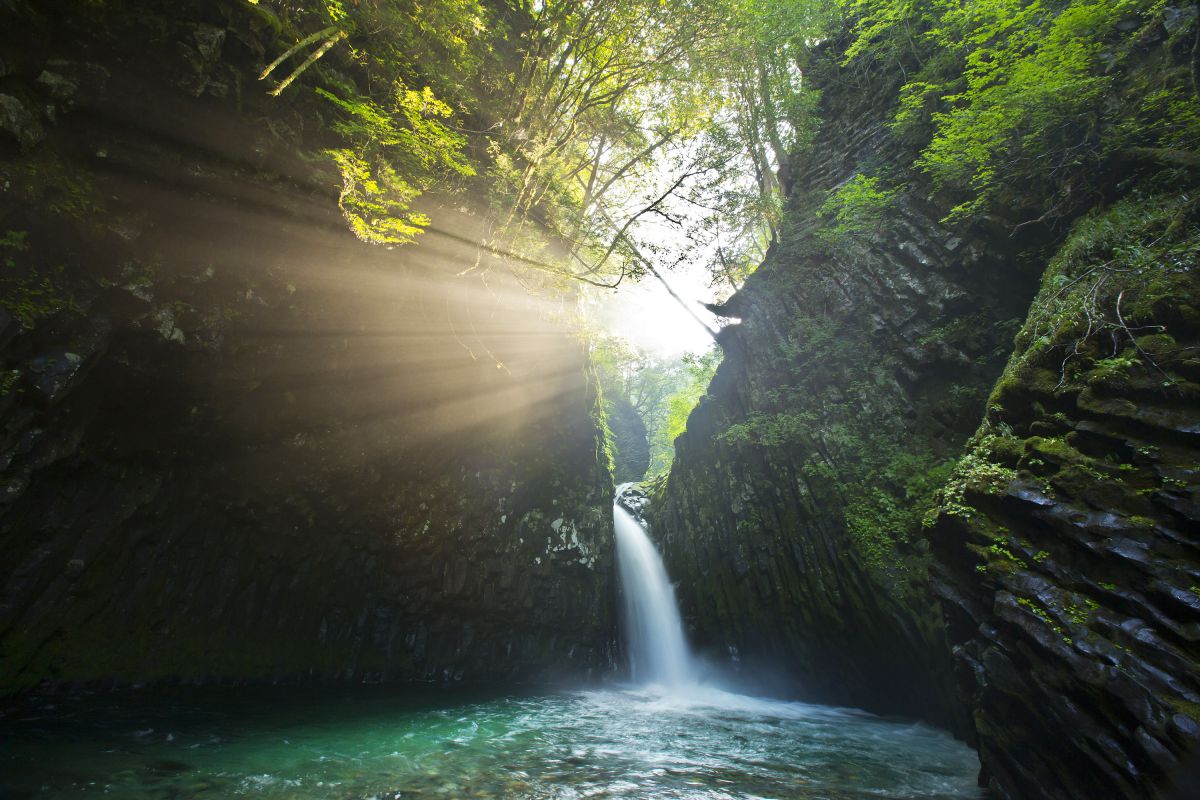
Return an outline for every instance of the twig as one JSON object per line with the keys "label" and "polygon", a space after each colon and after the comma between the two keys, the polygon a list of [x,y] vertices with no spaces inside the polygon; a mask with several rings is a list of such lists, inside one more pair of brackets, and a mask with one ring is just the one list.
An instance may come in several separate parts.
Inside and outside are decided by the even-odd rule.
{"label": "twig", "polygon": [[336,26],[330,26],[322,30],[317,32],[305,38],[298,42],[282,54],[262,71],[258,77],[259,80],[264,80],[280,65],[291,56],[306,46],[315,42],[323,37],[329,36],[336,30]]}
{"label": "twig", "polygon": [[272,96],[277,96],[283,91],[310,66],[322,56],[337,43],[348,36],[347,31],[338,31],[318,48],[278,86],[268,93]]}
{"label": "twig", "polygon": [[[1125,322],[1121,312],[1121,304],[1124,293],[1123,289],[1118,295],[1116,303],[1116,315],[1121,328],[1125,331],[1136,350],[1165,378],[1170,382],[1170,377],[1138,343],[1133,335],[1132,331]],[[1138,329],[1156,329],[1161,332],[1166,330],[1165,326],[1143,326]]]}

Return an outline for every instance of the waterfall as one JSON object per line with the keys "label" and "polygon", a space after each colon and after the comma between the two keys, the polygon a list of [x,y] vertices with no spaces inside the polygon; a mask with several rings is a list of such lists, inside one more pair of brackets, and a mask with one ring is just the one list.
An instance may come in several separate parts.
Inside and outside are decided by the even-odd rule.
{"label": "waterfall", "polygon": [[618,503],[614,501],[614,529],[625,610],[624,627],[634,681],[677,688],[693,681],[691,661],[674,593],[661,558],[639,521]]}

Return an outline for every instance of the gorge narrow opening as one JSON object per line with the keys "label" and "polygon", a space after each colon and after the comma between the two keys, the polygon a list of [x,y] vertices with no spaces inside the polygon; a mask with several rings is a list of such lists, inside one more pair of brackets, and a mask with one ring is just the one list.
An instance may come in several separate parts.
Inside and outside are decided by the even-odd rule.
{"label": "gorge narrow opening", "polygon": [[1195,797],[1200,743],[1199,561],[1200,223],[1197,7],[1178,0],[92,0],[0,0],[0,773],[0,796],[161,798],[648,797],[1147,798]]}

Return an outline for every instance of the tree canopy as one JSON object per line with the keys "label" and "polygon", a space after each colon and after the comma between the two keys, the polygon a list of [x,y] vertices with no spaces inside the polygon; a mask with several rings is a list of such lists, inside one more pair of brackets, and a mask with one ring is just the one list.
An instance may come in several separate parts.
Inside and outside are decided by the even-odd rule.
{"label": "tree canopy", "polygon": [[355,234],[368,241],[392,245],[409,243],[435,220],[413,208],[420,194],[463,195],[486,220],[486,246],[492,253],[511,254],[510,268],[539,284],[569,280],[606,286],[690,259],[703,258],[734,284],[775,235],[792,150],[804,135],[800,119],[811,112],[794,59],[815,28],[825,4],[790,0],[612,0],[600,3],[571,0],[433,0],[419,4],[397,0],[327,0],[313,4],[244,0],[277,24],[279,53],[261,74],[273,93],[314,90],[342,115],[334,127],[346,143],[325,153],[342,175],[341,206]]}
{"label": "tree canopy", "polygon": [[[1173,68],[1145,80],[1144,91],[1115,98],[1113,88],[1130,64],[1148,59],[1153,30],[1167,30],[1166,49],[1195,48],[1196,17],[1158,0],[629,0],[329,0],[307,5],[276,0],[242,0],[276,25],[278,54],[261,74],[273,92],[316,91],[338,109],[344,145],[326,151],[342,177],[341,206],[354,232],[368,241],[404,245],[435,221],[413,207],[419,195],[463,196],[485,221],[482,245],[532,285],[592,284],[609,287],[682,263],[706,262],[719,284],[735,288],[778,235],[784,200],[800,159],[806,159],[818,123],[816,93],[801,67],[813,51],[833,48],[846,80],[865,70],[893,70],[903,81],[893,127],[937,190],[958,194],[951,222],[1039,193],[1056,198],[1042,216],[1066,215],[1087,185],[1087,174],[1122,159],[1192,168],[1200,141],[1196,70]],[[888,176],[866,175],[825,210],[853,228],[854,201],[891,192]]]}

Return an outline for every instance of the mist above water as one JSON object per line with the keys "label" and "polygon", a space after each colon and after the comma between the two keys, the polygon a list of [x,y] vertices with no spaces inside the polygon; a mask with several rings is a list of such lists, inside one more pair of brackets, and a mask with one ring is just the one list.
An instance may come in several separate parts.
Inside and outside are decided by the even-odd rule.
{"label": "mist above water", "polygon": [[586,691],[484,696],[362,688],[315,695],[281,689],[155,691],[76,697],[66,708],[34,698],[28,706],[0,716],[0,794],[69,800],[104,794],[138,800],[172,796],[214,800],[234,796],[268,800],[321,800],[333,796],[357,800],[397,795],[423,800],[457,796],[516,800],[533,797],[694,798],[791,797],[867,800],[882,797],[978,800],[976,756],[966,745],[929,726],[886,720],[864,712],[736,694],[703,682],[688,647],[673,590],[659,555],[639,522],[619,505],[613,511],[634,687]]}

